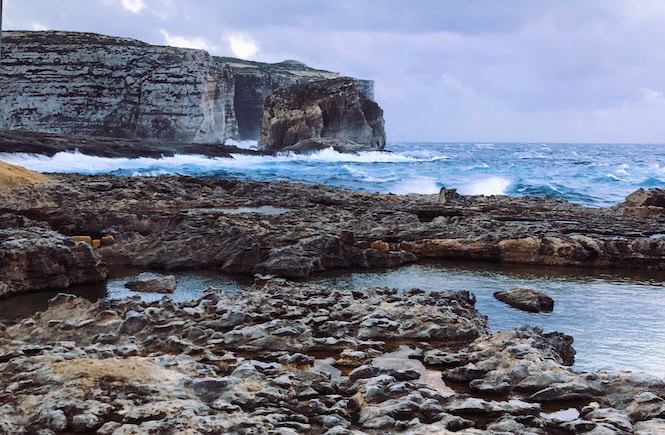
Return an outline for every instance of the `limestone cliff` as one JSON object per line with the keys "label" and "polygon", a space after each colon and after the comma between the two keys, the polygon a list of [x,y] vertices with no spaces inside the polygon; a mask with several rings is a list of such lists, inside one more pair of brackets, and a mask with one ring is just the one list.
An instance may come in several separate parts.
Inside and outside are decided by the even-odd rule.
{"label": "limestone cliff", "polygon": [[[205,51],[152,45],[135,40],[94,34],[56,31],[36,32],[4,32],[0,74],[0,129],[13,130],[19,129],[58,133],[202,143],[218,143],[228,139],[257,139],[261,123],[261,112],[265,98],[279,87],[337,76],[337,73],[312,69],[298,62],[290,61],[274,64],[268,64],[212,56]],[[372,82],[363,81],[364,92],[372,93]]]}
{"label": "limestone cliff", "polygon": [[381,150],[385,147],[386,137],[384,127],[383,112],[377,103],[368,98],[361,92],[357,80],[346,77],[342,77],[301,84],[279,89],[266,99],[263,115],[261,133],[258,146],[260,150],[271,151],[285,150],[302,151],[332,147],[339,151]]}

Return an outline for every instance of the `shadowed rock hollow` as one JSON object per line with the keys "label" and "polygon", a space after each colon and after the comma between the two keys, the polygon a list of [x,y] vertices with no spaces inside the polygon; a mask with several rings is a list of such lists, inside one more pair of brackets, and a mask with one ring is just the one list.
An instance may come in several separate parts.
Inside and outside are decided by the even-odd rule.
{"label": "shadowed rock hollow", "polygon": [[362,95],[355,79],[344,77],[291,86],[277,91],[266,99],[263,115],[261,133],[258,146],[260,150],[271,151],[308,151],[331,147],[341,152],[368,150],[381,150],[385,147],[386,137],[384,128],[383,111],[378,104]]}

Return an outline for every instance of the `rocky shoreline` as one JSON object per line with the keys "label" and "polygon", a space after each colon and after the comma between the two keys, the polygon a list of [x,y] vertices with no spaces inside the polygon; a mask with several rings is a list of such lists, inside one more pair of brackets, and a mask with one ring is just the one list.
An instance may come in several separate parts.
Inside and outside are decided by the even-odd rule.
{"label": "rocky shoreline", "polygon": [[[88,433],[111,434],[148,433],[325,433],[329,434],[442,433],[478,434],[483,433],[556,434],[579,433],[656,433],[665,429],[665,381],[646,375],[621,372],[576,373],[568,367],[574,355],[569,336],[527,328],[489,335],[485,318],[474,309],[474,297],[467,292],[426,292],[414,290],[399,294],[390,288],[346,291],[275,279],[257,281],[252,289],[232,296],[211,289],[199,300],[175,304],[167,297],[153,303],[132,300],[91,302],[63,294],[53,299],[48,310],[0,330],[0,433]],[[568,411],[562,414],[551,413],[559,409]]]}
{"label": "rocky shoreline", "polygon": [[[635,192],[625,203],[613,208],[593,209],[549,198],[491,196],[464,197],[445,189],[439,196],[375,194],[297,183],[248,181],[177,176],[150,177],[82,176],[74,174],[50,174],[47,182],[37,185],[22,185],[0,190],[0,243],[3,252],[0,267],[0,294],[62,287],[71,276],[79,276],[72,284],[105,279],[104,265],[139,267],[149,269],[211,269],[241,275],[265,274],[296,279],[335,269],[368,269],[393,267],[426,259],[459,259],[521,264],[665,270],[664,209],[657,200],[664,194],[658,190]],[[118,243],[93,250],[87,245],[67,238],[84,235],[94,239],[111,236]]]}
{"label": "rocky shoreline", "polygon": [[[269,276],[299,278],[334,269],[368,269],[393,267],[427,258],[484,260],[511,263],[665,269],[665,240],[659,232],[665,217],[660,190],[638,191],[616,208],[591,209],[548,198],[464,197],[445,189],[438,195],[381,195],[303,184],[180,177],[128,177],[48,174],[46,179],[0,188],[0,294],[5,295],[104,280],[108,265],[163,269],[210,269],[242,275],[262,274],[251,289],[232,296],[211,288],[200,299],[176,304],[166,296],[155,303],[138,299],[93,302],[63,294],[51,301],[48,311],[0,326],[0,433],[255,433],[326,433],[331,434],[390,433],[650,434],[665,431],[665,381],[646,374],[623,372],[580,373],[571,369],[575,354],[570,336],[529,327],[491,334],[470,293],[380,289],[343,290],[287,281]],[[98,246],[74,240],[114,239],[115,243]]]}

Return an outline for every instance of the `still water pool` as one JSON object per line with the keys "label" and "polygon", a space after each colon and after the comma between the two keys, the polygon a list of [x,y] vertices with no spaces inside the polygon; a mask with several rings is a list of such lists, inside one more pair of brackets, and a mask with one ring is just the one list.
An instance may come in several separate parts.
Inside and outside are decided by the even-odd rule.
{"label": "still water pool", "polygon": [[[625,271],[594,271],[563,268],[538,268],[470,263],[429,263],[376,272],[347,272],[316,276],[308,281],[338,288],[387,287],[402,289],[419,288],[426,290],[468,290],[476,294],[478,310],[488,316],[492,331],[506,330],[523,325],[536,325],[547,331],[559,331],[572,335],[575,339],[574,346],[577,351],[575,368],[582,370],[614,369],[639,370],[665,377],[665,273],[630,274]],[[251,280],[233,278],[213,272],[176,272],[177,291],[169,296],[178,301],[198,298],[208,286],[232,293],[251,287]],[[493,298],[493,292],[514,287],[527,287],[546,292],[556,301],[553,313],[545,314],[526,313],[507,306]],[[112,277],[105,283],[66,290],[94,300],[100,298],[122,298],[138,294],[124,288],[124,283],[136,277],[142,270],[113,271]],[[18,296],[0,301],[0,319],[30,316],[36,311],[45,309],[49,298],[58,292],[43,292]],[[146,300],[158,300],[165,295],[159,294],[139,294]]]}

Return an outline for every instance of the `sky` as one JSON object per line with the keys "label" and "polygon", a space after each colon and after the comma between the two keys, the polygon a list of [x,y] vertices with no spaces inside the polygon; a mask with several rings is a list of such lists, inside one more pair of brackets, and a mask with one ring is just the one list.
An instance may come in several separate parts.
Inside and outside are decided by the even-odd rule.
{"label": "sky", "polygon": [[60,30],[92,32],[138,39],[149,43],[206,49],[212,54],[273,63],[292,58],[314,67],[375,81],[375,98],[384,110],[388,141],[491,142],[554,142],[665,143],[665,0],[207,0],[4,0],[3,30]]}

